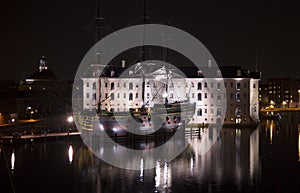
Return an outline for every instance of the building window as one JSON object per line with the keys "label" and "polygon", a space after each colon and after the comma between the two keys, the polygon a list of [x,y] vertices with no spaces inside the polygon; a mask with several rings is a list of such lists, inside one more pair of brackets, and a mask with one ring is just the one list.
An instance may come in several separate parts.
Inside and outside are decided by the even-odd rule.
{"label": "building window", "polygon": [[112,101],[113,99],[114,101],[114,93],[111,93],[110,97]]}
{"label": "building window", "polygon": [[221,109],[219,107],[217,110],[217,116],[221,116]]}
{"label": "building window", "polygon": [[170,93],[170,98],[173,99],[173,93]]}
{"label": "building window", "polygon": [[89,98],[89,93],[86,93],[86,98]]}
{"label": "building window", "polygon": [[197,88],[199,90],[203,89],[202,88],[202,86],[201,82],[199,82]]}
{"label": "building window", "polygon": [[231,89],[233,86],[233,82],[231,82],[230,86],[231,84]]}
{"label": "building window", "polygon": [[237,82],[236,85],[236,89],[239,90],[240,90],[240,85],[241,87],[240,82]]}
{"label": "building window", "polygon": [[105,93],[105,97],[107,100],[108,96],[108,93]]}
{"label": "building window", "polygon": [[120,83],[117,83],[117,87],[120,87]]}
{"label": "building window", "polygon": [[133,83],[131,81],[129,84],[129,89],[132,90],[133,88]]}
{"label": "building window", "polygon": [[93,93],[93,100],[96,100],[96,93]]}
{"label": "building window", "polygon": [[106,83],[105,81],[105,87],[109,86],[108,85],[107,81]]}
{"label": "building window", "polygon": [[207,114],[207,109],[205,109],[205,114]]}
{"label": "building window", "polygon": [[253,88],[256,88],[256,84],[253,84]]}
{"label": "building window", "polygon": [[94,91],[96,88],[96,83],[94,81],[93,86]]}
{"label": "building window", "polygon": [[202,116],[202,109],[200,107],[197,111],[197,116]]}
{"label": "building window", "polygon": [[87,82],[86,85],[86,87],[89,87],[89,82]]}
{"label": "building window", "polygon": [[204,95],[204,98],[207,98],[207,93],[204,93],[205,97]]}
{"label": "building window", "polygon": [[123,96],[123,98],[126,98],[126,93],[124,93]]}
{"label": "building window", "polygon": [[221,88],[221,83],[217,83],[217,89],[220,90]]}
{"label": "building window", "polygon": [[114,90],[114,83],[112,81],[111,86],[111,90]]}
{"label": "building window", "polygon": [[198,101],[201,101],[202,99],[202,94],[200,93],[198,93]]}
{"label": "building window", "polygon": [[137,92],[135,98],[138,98],[138,94]]}
{"label": "building window", "polygon": [[123,85],[125,89],[126,86],[126,82],[125,81]]}
{"label": "building window", "polygon": [[211,93],[211,97],[213,100],[214,96],[213,93]]}
{"label": "building window", "polygon": [[237,107],[235,110],[235,113],[236,117],[241,117],[241,108]]}
{"label": "building window", "polygon": [[189,96],[189,93],[186,93],[186,97],[188,100]]}
{"label": "building window", "polygon": [[211,109],[211,114],[215,113],[214,112],[214,109],[212,107]]}
{"label": "building window", "polygon": [[204,87],[207,88],[207,82],[205,82]]}
{"label": "building window", "polygon": [[221,95],[219,93],[217,96],[217,101],[221,101]]}
{"label": "building window", "polygon": [[194,93],[192,93],[192,98],[194,98]]}
{"label": "building window", "polygon": [[117,93],[117,98],[120,98],[120,93]]}
{"label": "building window", "polygon": [[247,87],[247,83],[245,81],[243,84],[244,89],[245,88]]}
{"label": "building window", "polygon": [[171,81],[170,88],[173,88],[174,87],[174,83],[172,82]]}
{"label": "building window", "polygon": [[211,84],[211,88],[215,87],[214,86],[213,81]]}
{"label": "building window", "polygon": [[129,95],[129,100],[132,101],[133,99],[133,94],[131,92]]}
{"label": "building window", "polygon": [[192,81],[191,83],[191,87],[194,87],[194,83]]}
{"label": "building window", "polygon": [[227,83],[225,81],[224,85],[226,89],[227,87]]}
{"label": "building window", "polygon": [[236,101],[239,102],[240,102],[240,93],[238,93],[240,92],[236,93]]}

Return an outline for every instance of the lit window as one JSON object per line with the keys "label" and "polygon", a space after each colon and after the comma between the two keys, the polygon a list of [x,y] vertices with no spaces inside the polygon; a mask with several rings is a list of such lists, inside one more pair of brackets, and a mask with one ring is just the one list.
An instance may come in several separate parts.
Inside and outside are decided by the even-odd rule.
{"label": "lit window", "polygon": [[221,88],[221,83],[217,83],[217,89],[220,90]]}

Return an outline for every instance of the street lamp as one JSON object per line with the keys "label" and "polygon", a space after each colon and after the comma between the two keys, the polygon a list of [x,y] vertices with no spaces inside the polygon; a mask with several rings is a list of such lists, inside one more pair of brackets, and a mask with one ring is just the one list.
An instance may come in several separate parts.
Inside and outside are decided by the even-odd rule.
{"label": "street lamp", "polygon": [[73,116],[69,116],[67,119],[68,122],[71,123],[74,121]]}

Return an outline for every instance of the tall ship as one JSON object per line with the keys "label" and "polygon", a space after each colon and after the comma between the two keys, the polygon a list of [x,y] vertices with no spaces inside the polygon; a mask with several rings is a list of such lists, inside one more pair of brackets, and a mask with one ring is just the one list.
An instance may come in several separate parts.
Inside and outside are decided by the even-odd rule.
{"label": "tall ship", "polygon": [[168,130],[175,130],[185,126],[190,120],[194,114],[196,104],[190,102],[188,98],[178,97],[173,88],[175,84],[185,83],[185,79],[184,74],[174,73],[179,70],[165,63],[152,61],[154,62],[141,62],[126,69],[124,65],[119,69],[107,68],[99,79],[99,93],[101,93],[97,104],[97,114],[101,124],[101,128],[109,133],[122,132],[131,132],[137,134],[144,134]]}

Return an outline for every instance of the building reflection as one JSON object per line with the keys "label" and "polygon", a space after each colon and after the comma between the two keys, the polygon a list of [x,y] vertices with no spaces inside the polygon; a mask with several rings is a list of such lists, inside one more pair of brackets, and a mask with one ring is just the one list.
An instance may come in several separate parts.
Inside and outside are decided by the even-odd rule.
{"label": "building reflection", "polygon": [[300,162],[300,124],[298,124],[298,162]]}

